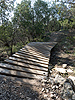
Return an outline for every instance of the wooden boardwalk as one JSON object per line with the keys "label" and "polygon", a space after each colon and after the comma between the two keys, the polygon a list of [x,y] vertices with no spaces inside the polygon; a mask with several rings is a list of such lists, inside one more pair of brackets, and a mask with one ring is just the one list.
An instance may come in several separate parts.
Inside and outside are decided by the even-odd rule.
{"label": "wooden boardwalk", "polygon": [[55,46],[56,42],[32,42],[28,44],[24,47],[25,48],[19,49],[21,50],[16,53],[12,55],[13,56],[8,58],[10,59],[7,59],[3,62],[5,63],[0,63],[0,74],[3,75],[11,76],[16,77],[25,78],[29,78],[34,79],[32,78],[37,79],[41,79],[45,77],[47,77],[48,73],[48,68],[50,57],[50,53],[51,49]]}

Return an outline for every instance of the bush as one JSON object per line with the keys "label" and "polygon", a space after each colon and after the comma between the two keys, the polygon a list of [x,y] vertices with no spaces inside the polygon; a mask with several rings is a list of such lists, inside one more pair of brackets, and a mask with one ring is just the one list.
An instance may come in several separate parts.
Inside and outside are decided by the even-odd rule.
{"label": "bush", "polygon": [[50,21],[48,26],[48,30],[51,31],[56,31],[60,30],[61,26],[61,24],[59,23],[60,22],[55,19],[54,19]]}

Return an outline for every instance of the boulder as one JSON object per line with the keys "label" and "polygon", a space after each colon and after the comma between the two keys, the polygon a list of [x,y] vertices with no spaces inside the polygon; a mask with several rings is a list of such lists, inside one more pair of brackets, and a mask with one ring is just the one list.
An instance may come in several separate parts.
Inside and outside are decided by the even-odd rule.
{"label": "boulder", "polygon": [[68,100],[70,100],[68,99],[72,100],[72,96],[74,95],[74,92],[70,83],[66,82],[63,84],[63,88],[61,90],[61,95],[62,99],[66,100],[64,99]]}
{"label": "boulder", "polygon": [[55,70],[61,73],[62,73],[66,74],[67,72],[67,70],[63,68],[55,68]]}
{"label": "boulder", "polygon": [[70,78],[73,82],[75,86],[75,77],[74,76],[70,76],[67,78]]}
{"label": "boulder", "polygon": [[72,96],[72,100],[75,100],[75,92]]}
{"label": "boulder", "polygon": [[74,72],[70,69],[67,69],[68,74],[69,73],[73,73]]}
{"label": "boulder", "polygon": [[62,64],[63,69],[64,68],[67,68],[67,64]]}
{"label": "boulder", "polygon": [[57,74],[54,80],[56,82],[62,84],[67,80],[61,76]]}

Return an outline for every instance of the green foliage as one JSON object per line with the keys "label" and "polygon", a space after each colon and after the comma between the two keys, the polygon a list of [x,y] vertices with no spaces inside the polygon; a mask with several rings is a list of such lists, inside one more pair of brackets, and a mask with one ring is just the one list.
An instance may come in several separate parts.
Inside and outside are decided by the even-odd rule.
{"label": "green foliage", "polygon": [[10,16],[9,15],[12,10],[13,10],[14,6],[14,1],[16,0],[0,0],[0,22],[1,24],[5,24],[6,23],[7,24]]}
{"label": "green foliage", "polygon": [[0,40],[4,43],[6,44],[4,45],[8,44],[6,45],[10,46],[13,34],[13,28],[12,23],[9,23],[7,26],[5,25],[0,26]]}
{"label": "green foliage", "polygon": [[[10,48],[12,53],[13,50],[13,52],[17,50],[18,48],[16,47],[20,47],[19,48],[23,45],[30,42],[31,41],[48,41],[50,37],[48,36],[51,34],[44,34],[48,32],[56,31],[60,30],[61,26],[63,26],[63,29],[66,30],[71,29],[75,29],[75,11],[74,6],[73,8],[71,3],[71,9],[68,9],[66,4],[65,4],[63,0],[61,0],[61,2],[58,0],[55,0],[51,6],[50,2],[49,4],[46,2],[42,0],[39,0],[35,1],[33,8],[32,8],[30,0],[22,0],[21,3],[22,4],[17,4],[16,8],[14,10],[14,17],[13,17],[11,22],[9,22],[10,12],[13,11],[14,5],[14,1],[16,0],[1,0],[0,3],[0,23],[1,21],[0,28],[0,43],[1,43],[8,48]],[[58,1],[60,2],[58,3],[57,3]]]}
{"label": "green foliage", "polygon": [[42,23],[38,22],[37,22],[34,27],[35,27],[35,37],[39,37],[40,35],[44,33],[44,28]]}
{"label": "green foliage", "polygon": [[48,26],[48,30],[51,31],[56,31],[60,30],[61,26],[61,25],[58,20],[57,22],[57,19],[54,19],[52,20],[51,20]]}
{"label": "green foliage", "polygon": [[63,26],[63,30],[74,29],[75,29],[75,19],[71,18],[73,19],[66,19],[62,21],[64,22],[60,21],[61,26]]}
{"label": "green foliage", "polygon": [[39,0],[37,0],[34,4],[35,17],[37,22],[42,22],[44,24],[47,22],[50,14],[49,11],[50,13],[50,8],[49,10],[48,5],[45,1]]}
{"label": "green foliage", "polygon": [[[29,41],[32,34],[33,36],[32,32],[33,28],[32,30],[32,15],[31,10],[32,12],[31,5],[31,1],[29,0],[24,0],[20,3],[22,4],[18,4],[14,12],[14,16],[13,21],[14,27],[15,25],[18,30],[18,33],[20,33],[22,37],[23,34],[24,37],[28,37]],[[18,26],[18,27],[17,28],[17,26]]]}

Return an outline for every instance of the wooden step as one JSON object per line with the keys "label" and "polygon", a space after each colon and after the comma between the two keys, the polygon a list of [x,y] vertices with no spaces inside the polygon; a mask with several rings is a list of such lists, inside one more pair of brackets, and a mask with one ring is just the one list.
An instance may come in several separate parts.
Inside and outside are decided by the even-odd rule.
{"label": "wooden step", "polygon": [[38,70],[47,71],[48,71],[48,67],[36,66],[38,65],[27,64],[22,62],[14,61],[6,59],[5,62],[6,63],[18,66],[29,68]]}
{"label": "wooden step", "polygon": [[13,57],[18,58],[25,60],[32,61],[43,64],[48,64],[48,62],[46,62],[34,59],[35,58],[30,58],[26,57],[19,55],[21,56],[14,54]]}
{"label": "wooden step", "polygon": [[37,58],[47,61],[49,61],[49,58],[43,57],[39,55],[35,54],[37,55],[33,55],[33,53],[23,51],[19,51],[16,53],[20,53],[25,55],[26,57],[26,55],[29,56],[37,57]]}
{"label": "wooden step", "polygon": [[27,48],[31,47],[31,49],[35,48],[34,49],[36,48],[41,49],[47,51],[49,50],[50,52],[51,50],[57,43],[58,42],[47,42],[49,43],[45,42],[33,42],[29,43],[24,47]]}
{"label": "wooden step", "polygon": [[41,79],[47,77],[48,73],[48,68],[50,56],[50,52],[52,48],[53,48],[56,43],[52,42],[32,42],[28,44],[23,48],[21,49],[20,50],[18,53],[14,54],[13,55],[11,58],[10,56],[8,60],[7,58],[4,62],[6,63],[0,63],[0,74],[10,76],[18,77],[22,78],[26,78],[33,79],[31,78],[37,79]]}
{"label": "wooden step", "polygon": [[31,42],[27,44],[28,46],[33,45],[33,46],[36,45],[50,45],[54,46],[57,42]]}
{"label": "wooden step", "polygon": [[48,50],[46,51],[50,50],[49,51],[58,43],[56,42],[32,42],[28,43],[25,47],[29,46],[32,47],[39,48],[37,47],[43,48]]}
{"label": "wooden step", "polygon": [[41,79],[45,77],[46,77],[48,76],[44,76],[32,74],[23,72],[12,70],[11,69],[9,70],[5,68],[0,68],[0,74],[10,76],[22,78],[28,78]]}
{"label": "wooden step", "polygon": [[35,46],[37,47],[31,46],[24,46],[26,47],[22,48],[23,50],[28,51],[33,51],[41,53],[46,54],[49,52],[51,51],[47,49],[43,46],[39,47],[41,46]]}
{"label": "wooden step", "polygon": [[47,51],[50,51],[53,46],[47,45],[27,45],[23,48],[25,49],[29,50],[27,49],[31,50],[35,50],[33,51],[38,50],[43,52]]}
{"label": "wooden step", "polygon": [[30,43],[29,43],[22,49],[30,50],[30,49],[35,51],[36,50],[40,52],[42,51],[43,53],[46,52],[44,53],[50,52],[53,47],[58,43],[56,42],[47,42],[49,43],[42,42],[44,43],[40,42],[35,42],[37,43],[32,42]]}
{"label": "wooden step", "polygon": [[9,60],[15,61],[19,62],[26,63],[39,66],[46,67],[48,67],[48,64],[36,63],[38,62],[32,61],[24,60],[19,58],[11,57],[9,57]]}
{"label": "wooden step", "polygon": [[4,63],[0,63],[0,68],[5,68],[6,69],[18,71],[28,73],[34,74],[38,75],[47,76],[47,72],[34,69],[31,69],[27,67],[28,68],[19,66],[15,66],[8,64]]}
{"label": "wooden step", "polygon": [[48,55],[44,54],[40,54],[36,52],[31,52],[20,49],[19,53],[20,52],[22,52],[26,54],[37,56],[41,58],[43,58],[47,60],[49,59],[50,55],[51,54]]}
{"label": "wooden step", "polygon": [[48,51],[42,52],[44,51],[37,50],[39,51],[35,50],[27,50],[22,48],[22,49],[19,50],[32,53],[35,55],[38,54],[40,56],[46,57],[49,58],[50,52]]}
{"label": "wooden step", "polygon": [[33,59],[45,62],[49,62],[49,60],[50,59],[46,60],[37,56],[25,54],[26,53],[21,54],[23,53],[16,53],[14,54],[13,55],[13,56],[16,55],[24,57],[29,59]]}

